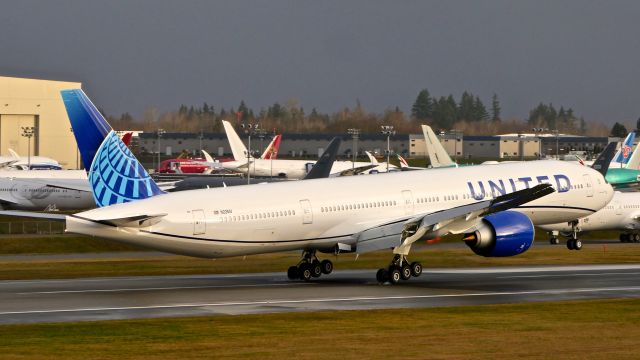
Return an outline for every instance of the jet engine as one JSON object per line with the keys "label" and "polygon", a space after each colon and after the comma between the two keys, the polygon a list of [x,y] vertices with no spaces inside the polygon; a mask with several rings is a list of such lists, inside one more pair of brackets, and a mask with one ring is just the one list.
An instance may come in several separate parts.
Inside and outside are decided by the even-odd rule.
{"label": "jet engine", "polygon": [[504,211],[486,216],[474,232],[465,234],[464,239],[465,243],[478,255],[489,257],[503,257],[519,255],[527,251],[533,243],[534,239],[534,227],[530,219],[525,215],[521,213],[513,211]]}

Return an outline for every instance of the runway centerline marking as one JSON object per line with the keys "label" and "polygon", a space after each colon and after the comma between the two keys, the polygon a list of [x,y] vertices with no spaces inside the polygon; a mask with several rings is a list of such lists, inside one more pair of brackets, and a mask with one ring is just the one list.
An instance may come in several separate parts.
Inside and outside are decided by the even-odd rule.
{"label": "runway centerline marking", "polygon": [[43,291],[25,292],[16,293],[19,295],[48,294],[84,293],[113,292],[124,292],[147,291],[177,290],[190,289],[204,289],[227,288],[238,288],[261,287],[291,286],[298,285],[316,285],[317,283],[306,282],[302,283],[277,283],[255,284],[220,285],[202,286],[163,287],[137,288],[98,289],[76,290]]}
{"label": "runway centerline marking", "polygon": [[520,275],[506,276],[496,277],[499,279],[526,278],[535,278],[558,277],[563,277],[586,276],[596,276],[619,275],[640,275],[640,272],[609,272],[605,273],[583,273],[561,274],[554,274],[532,275]]}
{"label": "runway centerline marking", "polygon": [[236,306],[267,305],[279,305],[313,303],[347,302],[358,301],[376,301],[442,298],[500,296],[559,294],[585,293],[602,292],[615,292],[636,291],[640,290],[640,286],[632,287],[585,288],[581,289],[554,289],[523,291],[512,291],[480,293],[452,294],[424,295],[394,296],[367,297],[326,298],[312,299],[290,300],[264,300],[241,302],[194,303],[188,304],[153,305],[145,306],[113,307],[81,308],[73,309],[41,310],[0,312],[0,316],[5,315],[34,314],[60,313],[81,312],[106,311],[141,310],[181,308],[215,307]]}

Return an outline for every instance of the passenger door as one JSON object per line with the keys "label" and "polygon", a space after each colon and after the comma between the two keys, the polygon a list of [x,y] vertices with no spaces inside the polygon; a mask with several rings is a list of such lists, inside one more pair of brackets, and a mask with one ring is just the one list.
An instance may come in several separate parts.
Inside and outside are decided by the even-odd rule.
{"label": "passenger door", "polygon": [[403,192],[402,190],[403,203],[405,215],[409,215],[413,214],[414,208],[414,204],[412,194],[413,193],[409,190],[404,190]]}
{"label": "passenger door", "polygon": [[303,224],[312,224],[313,220],[313,215],[311,205],[309,200],[305,199],[306,200],[300,200],[300,202],[303,218]]}
{"label": "passenger door", "polygon": [[593,197],[594,193],[594,188],[592,180],[590,175],[586,174],[584,174],[583,177],[586,189],[586,196],[589,197]]}
{"label": "passenger door", "polygon": [[196,210],[192,210],[193,222],[193,235],[200,235],[205,234],[206,230],[206,221],[204,211],[200,209]]}

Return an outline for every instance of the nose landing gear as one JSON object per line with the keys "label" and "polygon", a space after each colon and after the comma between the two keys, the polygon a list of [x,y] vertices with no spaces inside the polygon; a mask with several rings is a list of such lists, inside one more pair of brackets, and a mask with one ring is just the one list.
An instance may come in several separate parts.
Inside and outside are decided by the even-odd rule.
{"label": "nose landing gear", "polygon": [[302,258],[297,265],[288,268],[287,275],[290,280],[300,279],[305,281],[309,281],[313,278],[317,278],[324,274],[330,274],[333,270],[333,263],[329,260],[323,260],[321,261],[317,258],[315,249],[310,251],[305,250],[302,254]]}

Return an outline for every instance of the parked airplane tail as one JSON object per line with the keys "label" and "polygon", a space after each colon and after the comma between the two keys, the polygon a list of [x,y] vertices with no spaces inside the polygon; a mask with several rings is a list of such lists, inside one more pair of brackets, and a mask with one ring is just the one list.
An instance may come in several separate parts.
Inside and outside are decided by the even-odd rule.
{"label": "parked airplane tail", "polygon": [[627,136],[622,144],[620,149],[616,153],[613,161],[618,163],[627,164],[630,159],[635,139],[635,132],[631,131]]}
{"label": "parked airplane tail", "polygon": [[235,161],[246,161],[248,152],[247,149],[230,122],[222,119],[224,129],[231,147],[232,153]]}
{"label": "parked airplane tail", "polygon": [[628,169],[635,170],[640,170],[640,151],[638,151],[638,146],[636,146],[635,151],[634,149],[625,167]]}
{"label": "parked airplane tail", "polygon": [[143,199],[164,193],[151,178],[147,172],[81,89],[77,89],[60,91],[78,145],[84,166],[88,170],[89,180],[95,202],[100,207]]}
{"label": "parked airplane tail", "polygon": [[432,130],[428,125],[422,125],[423,134],[425,138],[425,142],[428,153],[432,167],[453,167],[457,165],[450,157]]}
{"label": "parked airplane tail", "polygon": [[273,159],[273,160],[277,159],[277,157],[281,140],[281,134],[279,134],[275,136],[265,150],[260,159],[264,159],[268,160]]}
{"label": "parked airplane tail", "polygon": [[396,154],[397,157],[399,161],[400,165],[401,168],[405,168],[409,167],[409,166],[407,162],[403,157],[398,154]]}

